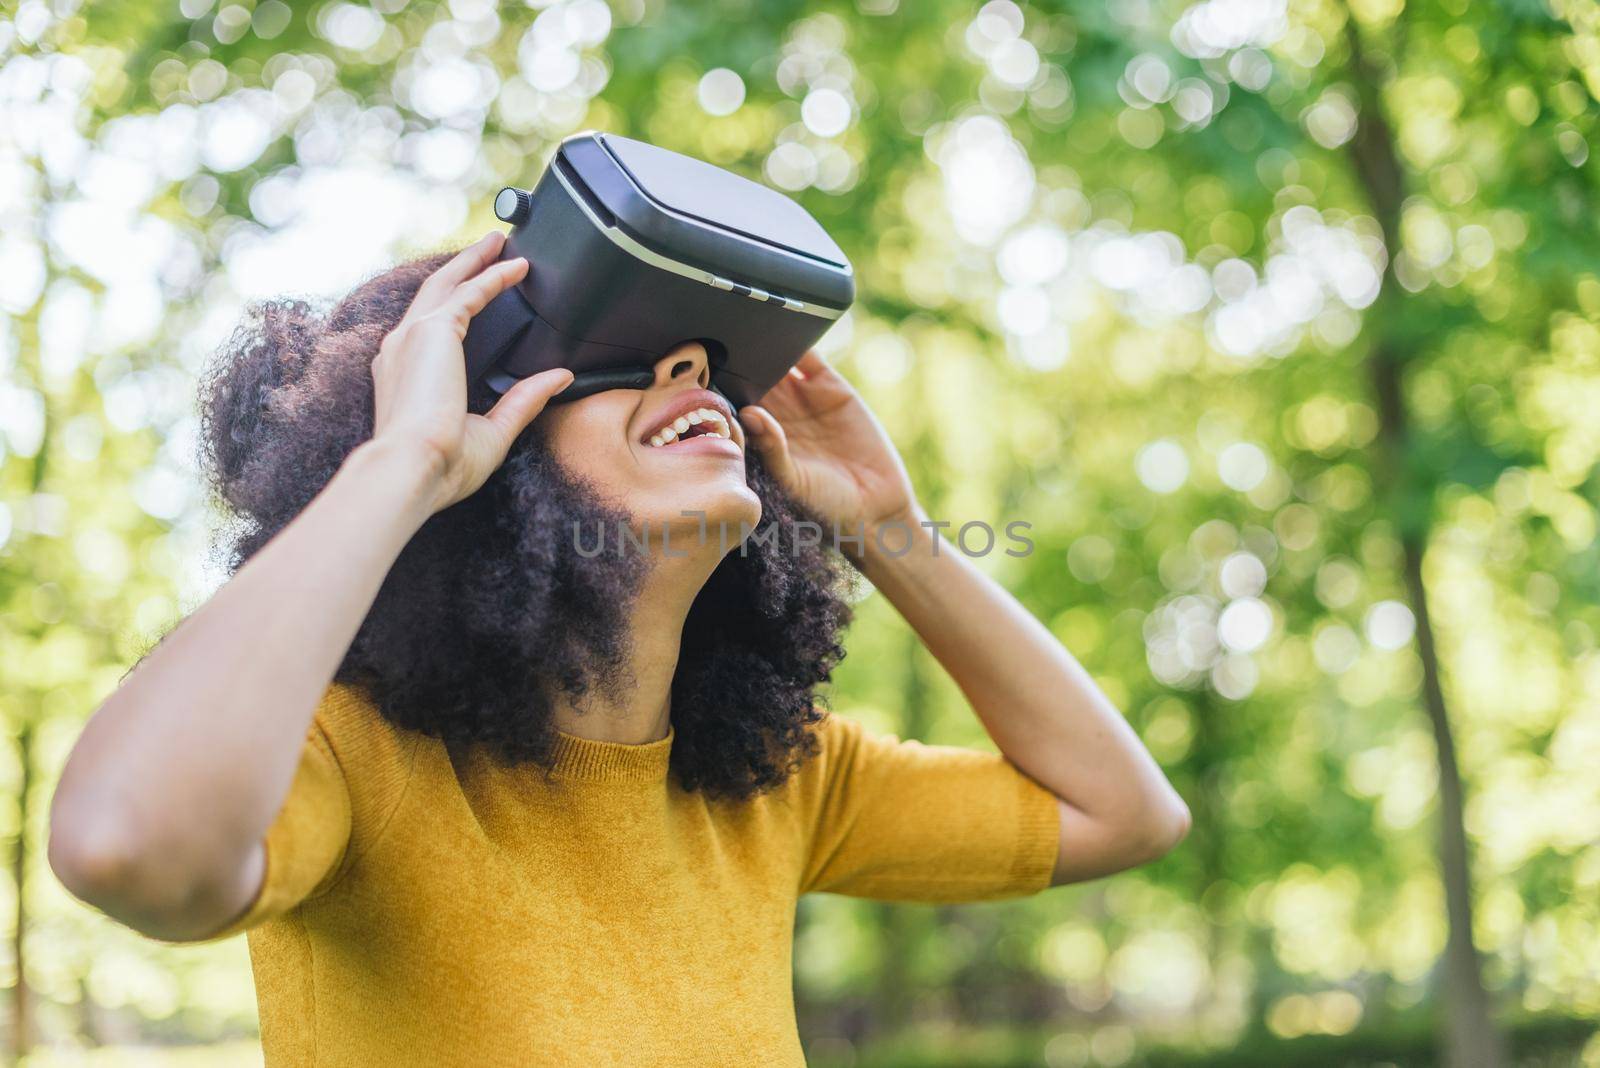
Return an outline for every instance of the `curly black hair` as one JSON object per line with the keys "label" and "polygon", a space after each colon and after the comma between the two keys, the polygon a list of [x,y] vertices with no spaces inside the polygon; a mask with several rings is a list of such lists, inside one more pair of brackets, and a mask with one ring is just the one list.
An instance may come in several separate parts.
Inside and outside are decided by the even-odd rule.
{"label": "curly black hair", "polygon": [[[615,529],[627,516],[557,464],[536,423],[517,438],[505,462],[477,493],[429,518],[399,555],[335,675],[336,680],[362,687],[389,721],[457,745],[481,748],[505,762],[548,767],[557,733],[549,712],[557,693],[580,697],[598,687],[624,685],[625,622],[647,558],[607,552],[588,557],[574,550],[570,530]],[[836,552],[797,535],[800,520],[815,522],[750,455],[746,474],[763,507],[755,535],[721,561],[691,608],[671,689],[672,770],[682,788],[739,799],[781,784],[817,748],[812,727],[823,717],[817,692],[843,655],[841,632],[849,620],[846,566]],[[376,274],[326,310],[293,298],[254,303],[205,371],[200,386],[202,468],[227,517],[215,547],[231,574],[298,515],[373,430],[372,359],[427,277],[453,254],[441,252]],[[470,391],[468,409],[485,413],[498,398],[481,384]]]}

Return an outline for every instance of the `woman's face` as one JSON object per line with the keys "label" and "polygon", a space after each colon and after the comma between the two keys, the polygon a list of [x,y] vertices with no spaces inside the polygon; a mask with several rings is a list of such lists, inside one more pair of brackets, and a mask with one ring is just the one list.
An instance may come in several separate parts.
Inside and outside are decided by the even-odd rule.
{"label": "woman's face", "polygon": [[[566,404],[551,403],[538,419],[553,455],[565,469],[591,485],[603,497],[628,511],[637,523],[648,524],[652,546],[656,546],[663,523],[672,528],[672,552],[687,551],[704,518],[710,543],[737,544],[739,527],[753,528],[761,513],[759,499],[746,483],[744,461],[745,435],[728,400],[707,388],[710,378],[708,355],[700,343],[684,343],[654,364],[654,383],[647,390],[615,389]],[[729,531],[719,540],[719,529]]]}

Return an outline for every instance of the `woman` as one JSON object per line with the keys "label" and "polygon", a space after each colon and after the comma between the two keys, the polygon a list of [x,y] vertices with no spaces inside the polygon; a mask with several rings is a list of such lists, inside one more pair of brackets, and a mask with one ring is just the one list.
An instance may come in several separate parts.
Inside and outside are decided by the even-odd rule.
{"label": "woman", "polygon": [[[1166,853],[1187,832],[1188,812],[1117,711],[1047,630],[931,530],[893,447],[853,389],[813,353],[764,402],[736,414],[711,390],[705,350],[687,344],[656,362],[654,384],[545,407],[572,377],[558,369],[524,380],[502,397],[467,392],[461,342],[471,316],[529,269],[526,260],[496,261],[504,238],[492,234],[459,254],[405,265],[363,284],[322,318],[295,301],[264,305],[226,347],[203,387],[207,466],[234,517],[231,580],[141,662],[89,723],[62,776],[52,815],[51,865],[72,892],[143,933],[181,942],[249,930],[268,1064],[802,1063],[790,987],[795,900],[809,890],[924,901],[968,901],[1019,895],[1124,869]],[[898,741],[816,709],[848,617],[838,559],[796,533],[804,518],[865,538],[841,543],[852,564],[894,604],[960,686],[1004,756]],[[600,531],[651,530],[648,553],[591,552]],[[715,532],[754,531],[742,547]]]}

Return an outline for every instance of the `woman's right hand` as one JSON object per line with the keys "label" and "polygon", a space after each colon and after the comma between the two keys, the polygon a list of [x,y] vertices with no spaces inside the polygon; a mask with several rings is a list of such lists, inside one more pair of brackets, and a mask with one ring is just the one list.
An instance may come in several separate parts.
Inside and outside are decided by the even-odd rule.
{"label": "woman's right hand", "polygon": [[496,231],[479,240],[438,269],[422,284],[401,322],[384,338],[372,366],[375,389],[375,416],[373,442],[396,446],[403,454],[416,456],[427,469],[436,512],[474,493],[504,460],[512,443],[553,397],[570,383],[573,373],[560,367],[518,381],[485,415],[469,414],[463,341],[471,318],[504,290],[522,280],[530,266],[525,258],[498,261],[506,236]]}

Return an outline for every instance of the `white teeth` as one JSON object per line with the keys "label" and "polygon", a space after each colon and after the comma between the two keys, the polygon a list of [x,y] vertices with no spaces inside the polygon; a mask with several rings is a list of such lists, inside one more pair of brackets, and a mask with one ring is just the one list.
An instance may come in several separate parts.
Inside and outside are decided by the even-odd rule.
{"label": "white teeth", "polygon": [[732,438],[725,416],[717,410],[703,408],[686,413],[657,431],[649,440],[651,447],[660,447],[674,443],[692,426],[703,424],[710,435],[728,439]]}

